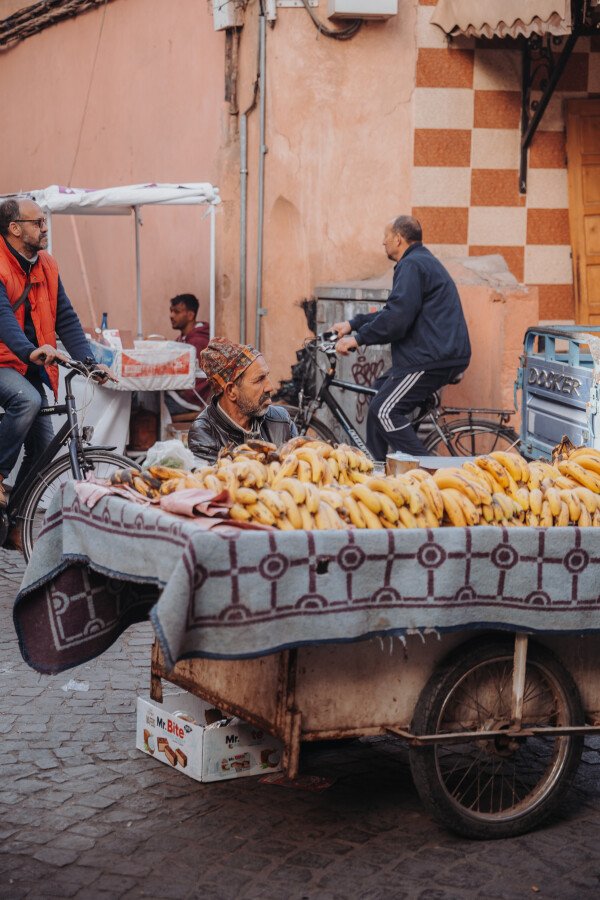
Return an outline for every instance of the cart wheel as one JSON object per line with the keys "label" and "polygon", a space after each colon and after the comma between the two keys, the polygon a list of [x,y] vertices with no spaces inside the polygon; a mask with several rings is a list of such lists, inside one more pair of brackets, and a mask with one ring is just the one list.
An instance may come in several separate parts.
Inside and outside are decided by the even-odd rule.
{"label": "cart wheel", "polygon": [[[410,763],[415,784],[424,805],[439,823],[464,836],[481,839],[502,838],[519,835],[533,829],[558,809],[576,773],[583,747],[583,736],[537,736],[512,739],[493,738],[410,748]],[[450,656],[423,689],[416,707],[412,725],[413,734],[427,734],[508,728],[511,716],[514,641],[507,638],[479,639],[462,646]],[[577,688],[572,678],[555,656],[545,648],[530,642],[527,659],[522,725],[531,726],[584,725],[584,713]]]}

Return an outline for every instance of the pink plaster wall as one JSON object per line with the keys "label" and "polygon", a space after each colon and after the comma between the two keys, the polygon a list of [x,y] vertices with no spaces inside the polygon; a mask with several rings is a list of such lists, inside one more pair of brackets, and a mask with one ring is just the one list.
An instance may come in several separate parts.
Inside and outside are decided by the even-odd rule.
{"label": "pink plaster wall", "polygon": [[[386,262],[381,245],[384,224],[393,216],[410,209],[410,175],[412,163],[412,98],[416,56],[414,3],[401,3],[399,15],[384,22],[369,22],[354,39],[342,43],[319,36],[304,9],[278,8],[276,25],[267,33],[267,106],[264,285],[263,303],[269,313],[262,319],[263,347],[276,378],[287,376],[296,350],[307,333],[303,313],[295,307],[319,283],[368,277],[380,273]],[[249,114],[248,340],[255,340],[254,317],[256,282],[256,207],[258,110]],[[257,31],[256,3],[248,8],[240,46],[240,110],[251,102],[256,57]],[[223,269],[232,286],[232,298],[236,297],[239,274],[236,240],[238,224],[231,219],[231,232],[222,243]],[[239,159],[233,151],[221,187],[224,198],[237,197]],[[237,303],[224,304],[226,329],[238,334]],[[323,19],[327,5],[322,2],[316,11]]]}
{"label": "pink plaster wall", "polygon": [[[3,140],[1,193],[44,187],[55,183],[86,187],[103,187],[150,181],[219,181],[224,42],[223,33],[214,33],[209,5],[197,0],[113,0],[104,10],[95,10],[53,27],[0,54],[3,118],[15,140]],[[167,314],[169,296],[182,291],[194,291],[205,299],[208,312],[208,220],[202,221],[202,209],[147,209],[143,210],[142,261],[145,330],[172,335]],[[135,327],[134,244],[133,219],[79,217],[76,221],[91,289],[91,301],[97,322],[105,309],[113,326]],[[54,217],[54,252],[59,262],[65,286],[85,324],[93,324],[75,245],[72,221],[67,217]],[[85,117],[84,111],[97,45],[98,54]],[[15,10],[2,7],[3,16]]]}

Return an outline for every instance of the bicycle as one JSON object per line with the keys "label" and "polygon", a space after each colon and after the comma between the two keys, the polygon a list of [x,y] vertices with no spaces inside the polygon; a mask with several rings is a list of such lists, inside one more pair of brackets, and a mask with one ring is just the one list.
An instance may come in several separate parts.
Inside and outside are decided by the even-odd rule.
{"label": "bicycle", "polygon": [[[336,444],[337,438],[333,431],[315,415],[323,406],[327,408],[351,444],[369,454],[366,445],[331,389],[335,388],[370,397],[377,393],[374,388],[336,379],[337,356],[335,350],[336,332],[325,332],[305,342],[303,349],[297,352],[298,363],[293,367],[292,381],[283,383],[276,397],[284,399],[292,397],[295,403],[284,403],[300,433],[316,437]],[[513,413],[510,409],[443,407],[438,392],[428,397],[414,415],[412,426],[425,432],[421,438],[428,452],[440,456],[473,456],[485,454],[495,450],[506,450],[518,443],[519,436],[508,424]],[[324,354],[328,361],[327,369],[321,369],[317,361],[318,353]],[[318,373],[323,377],[318,385]]]}
{"label": "bicycle", "polygon": [[[137,463],[123,456],[113,453],[114,447],[92,445],[93,427],[88,425],[80,428],[71,383],[76,374],[92,377],[96,370],[80,362],[57,360],[58,364],[71,370],[65,377],[65,403],[42,407],[40,415],[47,416],[66,415],[66,420],[44,452],[34,463],[26,479],[15,489],[10,492],[7,506],[0,511],[0,546],[4,546],[11,526],[20,525],[24,557],[29,561],[34,543],[42,526],[44,514],[52,497],[67,478],[82,479],[90,471],[98,477],[107,478],[114,469],[137,468]],[[67,452],[57,457],[58,450],[67,447]]]}

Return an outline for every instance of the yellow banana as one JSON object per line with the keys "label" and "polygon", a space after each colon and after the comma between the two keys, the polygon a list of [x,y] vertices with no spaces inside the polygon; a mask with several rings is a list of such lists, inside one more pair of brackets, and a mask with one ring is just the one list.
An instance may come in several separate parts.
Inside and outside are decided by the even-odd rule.
{"label": "yellow banana", "polygon": [[379,515],[394,523],[398,521],[399,516],[398,511],[398,507],[394,502],[387,494],[381,492],[377,495],[380,503],[381,510]]}
{"label": "yellow banana", "polygon": [[540,526],[545,527],[550,527],[554,524],[549,502],[545,498],[542,504],[542,509],[540,517]]}
{"label": "yellow banana", "polygon": [[585,507],[592,516],[599,507],[599,497],[587,488],[582,486],[578,486],[572,489],[572,492]]}
{"label": "yellow banana", "polygon": [[324,460],[316,450],[304,446],[296,450],[296,455],[301,463],[303,460],[309,464],[311,471],[311,479],[314,484],[320,484],[323,474]]}
{"label": "yellow banana", "polygon": [[529,477],[529,470],[527,462],[520,454],[513,450],[509,452],[505,451],[493,451],[488,455],[497,460],[509,473],[516,482],[527,482]]}
{"label": "yellow banana", "polygon": [[244,507],[255,521],[259,522],[261,524],[274,526],[276,523],[276,519],[272,512],[268,508],[260,499],[255,503]]}
{"label": "yellow banana", "polygon": [[329,458],[332,454],[334,449],[332,445],[322,440],[308,440],[303,445],[304,448],[312,449],[316,451],[325,459]]}
{"label": "yellow banana", "polygon": [[597,508],[593,514],[592,519],[592,526],[595,527],[600,527],[600,508]]}
{"label": "yellow banana", "polygon": [[578,523],[578,527],[590,527],[593,522],[592,517],[584,505],[582,508],[580,517]]}
{"label": "yellow banana", "polygon": [[419,486],[420,491],[429,504],[438,520],[442,519],[444,510],[442,494],[434,479],[429,477],[421,482]]}
{"label": "yellow banana", "polygon": [[347,455],[344,448],[342,446],[338,446],[333,450],[332,456],[337,462],[340,471],[347,469],[349,464]]}
{"label": "yellow banana", "polygon": [[306,495],[306,485],[295,478],[285,478],[278,481],[277,489],[287,491],[298,505],[304,503]]}
{"label": "yellow banana", "polygon": [[466,525],[473,526],[479,524],[480,518],[480,514],[477,509],[468,496],[460,491],[450,487],[446,492],[450,492],[453,497],[461,509]]}
{"label": "yellow banana", "polygon": [[569,507],[565,501],[561,501],[561,510],[555,521],[556,526],[560,527],[564,527],[568,525],[570,520]]}
{"label": "yellow banana", "polygon": [[484,455],[475,458],[474,462],[481,468],[490,473],[495,480],[504,488],[509,487],[509,482],[506,469],[497,460],[490,456]]}
{"label": "yellow banana", "polygon": [[351,491],[352,495],[358,502],[362,502],[374,515],[378,515],[381,511],[381,504],[378,493],[372,490],[364,484],[355,484]]}
{"label": "yellow banana", "polygon": [[529,503],[531,512],[535,515],[539,517],[542,508],[543,498],[542,492],[539,488],[535,488],[529,490]]}
{"label": "yellow banana", "polygon": [[327,462],[332,475],[333,480],[337,481],[339,477],[339,471],[340,473],[339,464],[337,458],[331,455],[327,458]]}
{"label": "yellow banana", "polygon": [[302,519],[298,506],[291,494],[286,490],[280,490],[279,495],[285,507],[285,513],[286,517],[289,521],[294,529],[302,529],[303,526]]}
{"label": "yellow banana", "polygon": [[383,515],[379,515],[379,519],[382,527],[386,529],[398,529],[398,522],[393,522],[387,519]]}
{"label": "yellow banana", "polygon": [[[464,474],[446,469],[439,469],[433,475],[433,479],[440,489],[455,489],[467,496],[472,503],[479,503],[481,498],[479,491],[484,489],[476,487],[469,481],[468,477]],[[486,497],[485,502],[489,502]]]}
{"label": "yellow banana", "polygon": [[368,529],[379,529],[382,527],[379,518],[366,503],[359,499],[357,502],[359,509]]}
{"label": "yellow banana", "polygon": [[212,474],[210,474],[205,476],[204,480],[204,484],[206,488],[215,492],[216,493],[220,493],[223,489],[223,484],[217,476]]}
{"label": "yellow banana", "polygon": [[276,518],[286,515],[286,506],[283,500],[280,496],[277,491],[269,488],[264,488],[259,491],[258,497],[260,501],[262,501]]}
{"label": "yellow banana", "polygon": [[161,487],[159,490],[160,494],[167,495],[175,491],[180,490],[183,485],[183,479],[178,477],[179,478],[173,478],[166,481],[162,482]]}
{"label": "yellow banana", "polygon": [[570,490],[576,487],[579,487],[579,483],[572,479],[560,474],[558,474],[554,481],[554,486],[560,489]]}
{"label": "yellow banana", "polygon": [[304,504],[298,508],[301,515],[302,525],[302,529],[307,530],[314,530],[315,526],[314,518],[305,505]]}
{"label": "yellow banana", "polygon": [[274,481],[274,485],[279,485],[283,479],[294,476],[298,468],[299,461],[294,453],[290,453],[283,461]]}
{"label": "yellow banana", "polygon": [[239,521],[251,521],[252,516],[247,507],[239,503],[235,503],[229,510],[229,516],[233,519]]}
{"label": "yellow banana", "polygon": [[495,520],[494,510],[491,504],[482,504],[482,514],[485,521],[487,524],[494,522]]}
{"label": "yellow banana", "polygon": [[256,502],[258,499],[258,495],[256,491],[250,488],[244,487],[237,487],[236,492],[235,501],[243,505],[249,505]]}
{"label": "yellow banana", "polygon": [[545,497],[549,504],[552,516],[556,517],[560,515],[562,501],[559,493],[554,487],[546,488]]}
{"label": "yellow banana", "polygon": [[349,478],[352,483],[361,484],[366,484],[369,480],[369,476],[368,474],[355,469],[349,469],[348,474]]}
{"label": "yellow banana", "polygon": [[444,509],[447,517],[452,525],[458,527],[465,527],[467,523],[461,507],[455,498],[451,489],[446,489],[441,491],[444,504]]}
{"label": "yellow banana", "polygon": [[350,493],[344,493],[344,507],[350,519],[350,521],[356,528],[366,528],[366,522],[360,510],[357,502]]}
{"label": "yellow banana", "polygon": [[[432,528],[436,528],[440,526],[441,515],[439,518],[432,507],[426,505],[423,513],[427,527]],[[443,506],[443,499],[442,504]]]}
{"label": "yellow banana", "polygon": [[287,531],[296,530],[286,515],[277,519],[276,523],[277,527],[281,530]]}
{"label": "yellow banana", "polygon": [[498,493],[493,495],[493,497],[501,507],[503,511],[504,517],[508,520],[512,519],[515,515],[517,511],[515,501],[514,501],[504,493]]}
{"label": "yellow banana", "polygon": [[367,487],[374,491],[386,494],[398,507],[402,505],[410,503],[410,493],[409,486],[404,482],[399,479],[391,478],[384,478],[370,477],[366,483]]}
{"label": "yellow banana", "polygon": [[576,493],[570,490],[560,490],[560,497],[562,502],[566,503],[569,513],[569,520],[575,523],[579,520],[581,513],[581,502]]}
{"label": "yellow banana", "polygon": [[320,498],[336,511],[342,507],[343,507],[343,497],[340,491],[333,488],[322,488],[320,491]]}
{"label": "yellow banana", "polygon": [[299,459],[296,473],[296,477],[303,483],[312,483],[312,470],[310,464],[305,460],[301,460]]}
{"label": "yellow banana", "polygon": [[183,470],[159,465],[154,465],[149,467],[147,471],[154,477],[159,479],[161,481],[165,481],[173,478],[177,478],[181,477]]}
{"label": "yellow banana", "polygon": [[316,513],[319,507],[320,499],[320,493],[318,487],[310,482],[307,482],[305,486],[306,489],[305,504],[309,512],[313,515]]}
{"label": "yellow banana", "polygon": [[521,508],[525,513],[530,507],[530,494],[529,490],[525,487],[520,487],[517,491],[514,498]]}
{"label": "yellow banana", "polygon": [[329,514],[335,512],[327,504],[321,501],[317,511],[315,514],[315,523],[318,530],[330,530],[336,527],[336,526],[332,524],[332,520]]}
{"label": "yellow banana", "polygon": [[597,456],[590,453],[581,453],[575,457],[571,454],[568,458],[587,470],[592,472],[597,475],[600,475],[600,458]]}
{"label": "yellow banana", "polygon": [[526,518],[525,520],[527,525],[533,527],[538,527],[540,523],[539,522],[539,516],[534,513],[530,510],[526,514]]}
{"label": "yellow banana", "polygon": [[561,473],[574,479],[597,494],[600,493],[600,476],[599,476],[575,462],[568,459],[558,463],[558,467]]}
{"label": "yellow banana", "polygon": [[406,528],[417,528],[418,526],[416,518],[405,505],[399,508],[399,524]]}

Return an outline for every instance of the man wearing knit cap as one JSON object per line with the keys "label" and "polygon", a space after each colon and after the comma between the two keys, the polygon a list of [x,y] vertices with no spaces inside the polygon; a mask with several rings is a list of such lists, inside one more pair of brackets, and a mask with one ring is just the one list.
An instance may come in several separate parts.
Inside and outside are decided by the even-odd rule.
{"label": "man wearing knit cap", "polygon": [[269,377],[269,368],[261,353],[251,346],[236,344],[225,338],[213,338],[200,354],[200,363],[213,388],[214,398],[193,423],[188,435],[188,445],[194,455],[203,461],[214,462],[222,447],[239,445],[252,438],[268,441],[279,446],[298,433],[286,410],[282,407],[271,405],[271,395],[274,389]]}

